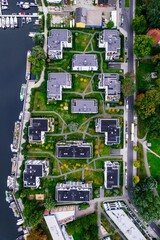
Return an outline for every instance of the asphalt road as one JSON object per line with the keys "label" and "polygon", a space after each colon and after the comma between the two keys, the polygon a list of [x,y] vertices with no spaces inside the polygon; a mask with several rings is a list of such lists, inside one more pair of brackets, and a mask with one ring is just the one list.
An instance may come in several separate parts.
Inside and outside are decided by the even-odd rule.
{"label": "asphalt road", "polygon": [[150,224],[150,226],[157,235],[160,239],[160,228],[155,224],[157,223],[153,222]]}
{"label": "asphalt road", "polygon": [[[133,54],[133,33],[131,25],[133,17],[133,1],[135,0],[130,0],[130,6],[129,8],[125,8],[124,5],[125,0],[122,0],[122,12],[124,20],[123,27],[127,32],[128,34],[128,38],[127,42],[128,48],[128,72],[134,71],[133,70],[134,57]],[[129,135],[128,142],[128,150],[127,171],[127,182],[128,194],[131,199],[131,193],[130,191],[133,185],[132,181],[133,173],[133,142],[130,141],[130,128],[132,121],[133,123],[134,115],[133,109],[134,101],[134,97],[132,96],[130,97],[128,97],[128,103],[129,107],[128,112],[128,137]]]}

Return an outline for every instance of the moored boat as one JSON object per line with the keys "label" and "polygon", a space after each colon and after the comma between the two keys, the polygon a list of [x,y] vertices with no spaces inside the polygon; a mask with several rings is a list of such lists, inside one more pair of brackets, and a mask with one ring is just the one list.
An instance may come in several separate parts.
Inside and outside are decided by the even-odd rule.
{"label": "moored boat", "polygon": [[9,17],[7,17],[5,18],[6,22],[6,27],[9,28],[10,26],[10,21]]}
{"label": "moored boat", "polygon": [[17,27],[18,27],[18,20],[16,16],[14,16],[14,26]]}
{"label": "moored boat", "polygon": [[2,28],[5,29],[6,28],[6,24],[5,19],[6,18],[2,17]]}
{"label": "moored boat", "polygon": [[14,200],[13,197],[13,195],[11,191],[5,191],[6,199],[7,202],[10,203]]}
{"label": "moored boat", "polygon": [[23,101],[25,96],[26,88],[26,84],[22,84],[20,94],[20,100]]}
{"label": "moored boat", "polygon": [[14,21],[13,17],[10,17],[10,24],[11,28],[14,28]]}

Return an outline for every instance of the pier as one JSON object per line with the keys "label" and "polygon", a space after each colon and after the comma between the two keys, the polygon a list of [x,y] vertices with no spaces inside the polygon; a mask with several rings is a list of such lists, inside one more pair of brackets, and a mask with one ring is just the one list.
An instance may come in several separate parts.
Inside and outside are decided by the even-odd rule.
{"label": "pier", "polygon": [[22,15],[21,13],[21,15],[17,14],[12,14],[8,15],[4,14],[0,14],[1,19],[3,17],[14,17],[21,18],[25,17],[38,18],[38,14],[31,14],[33,15],[29,14],[31,15],[27,14]]}

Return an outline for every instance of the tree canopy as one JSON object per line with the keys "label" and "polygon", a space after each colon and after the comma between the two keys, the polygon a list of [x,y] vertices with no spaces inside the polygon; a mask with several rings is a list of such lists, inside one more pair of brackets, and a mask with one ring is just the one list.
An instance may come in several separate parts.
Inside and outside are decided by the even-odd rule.
{"label": "tree canopy", "polygon": [[136,16],[134,20],[133,18],[132,25],[133,29],[137,34],[141,34],[144,33],[147,27],[147,23],[145,18],[144,15],[139,15],[141,16]]}
{"label": "tree canopy", "polygon": [[37,201],[26,201],[24,204],[23,216],[24,216],[25,221],[25,225],[27,226],[34,227],[38,225],[41,221],[43,217],[43,213],[44,209],[41,207]]}
{"label": "tree canopy", "polygon": [[40,33],[36,33],[34,37],[33,36],[33,40],[36,45],[41,45],[39,46],[43,47],[44,41],[44,35]]}
{"label": "tree canopy", "polygon": [[32,48],[31,56],[29,58],[29,62],[31,62],[32,66],[32,73],[38,76],[40,76],[42,70],[45,65],[45,60],[46,58],[43,48],[38,45]]}
{"label": "tree canopy", "polygon": [[147,90],[145,94],[143,93],[139,94],[136,99],[136,108],[138,116],[143,120],[146,119],[156,113],[156,110],[160,104],[160,92],[158,88],[154,88],[156,89],[151,89]]}
{"label": "tree canopy", "polygon": [[147,19],[149,23],[150,27],[155,28],[160,28],[160,1],[158,0],[150,0],[146,5],[147,9],[146,13]]}
{"label": "tree canopy", "polygon": [[143,219],[147,222],[153,221],[154,220],[158,220],[160,217],[160,199],[159,197],[154,195],[153,188],[154,190],[157,186],[157,183],[155,179],[151,177],[146,177],[140,181],[132,190],[133,203],[134,203],[137,208],[139,213]]}
{"label": "tree canopy", "polygon": [[45,201],[44,206],[47,210],[52,210],[53,209],[55,205],[55,201],[51,198],[47,198]]}
{"label": "tree canopy", "polygon": [[129,75],[130,74],[126,74],[125,77],[122,82],[122,92],[125,98],[126,97],[133,95],[136,89],[134,81],[134,77]]}
{"label": "tree canopy", "polygon": [[134,53],[135,54],[137,58],[144,58],[145,56],[149,56],[151,52],[152,48],[154,45],[154,41],[152,37],[143,35],[138,35],[135,37],[135,41],[133,49]]}
{"label": "tree canopy", "polygon": [[138,160],[134,160],[133,163],[134,167],[139,168],[140,166],[140,161]]}
{"label": "tree canopy", "polygon": [[27,240],[47,240],[47,236],[46,235],[43,231],[42,229],[32,228],[28,236],[27,235]]}
{"label": "tree canopy", "polygon": [[114,26],[114,22],[111,20],[109,20],[106,25],[106,26],[108,29],[112,29]]}

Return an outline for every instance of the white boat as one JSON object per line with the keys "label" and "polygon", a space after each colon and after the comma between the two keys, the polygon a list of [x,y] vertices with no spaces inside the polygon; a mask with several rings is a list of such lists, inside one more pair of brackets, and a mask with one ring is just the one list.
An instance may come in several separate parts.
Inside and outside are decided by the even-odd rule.
{"label": "white boat", "polygon": [[26,87],[27,85],[26,84],[22,84],[20,94],[20,100],[23,101],[25,96],[26,91]]}
{"label": "white boat", "polygon": [[6,18],[2,17],[2,28],[5,29],[6,28],[6,24],[5,19]]}
{"label": "white boat", "polygon": [[23,115],[23,114],[22,110],[19,115],[19,120],[21,120]]}
{"label": "white boat", "polygon": [[28,2],[24,2],[21,6],[20,4],[21,8],[25,9],[29,9],[30,7],[30,3]]}
{"label": "white boat", "polygon": [[14,28],[14,21],[13,17],[10,17],[10,24],[11,28]]}
{"label": "white boat", "polygon": [[22,17],[22,26],[25,22],[25,17]]}
{"label": "white boat", "polygon": [[17,27],[18,27],[18,20],[16,16],[14,16],[14,26]]}
{"label": "white boat", "polygon": [[2,6],[8,6],[8,1],[6,0],[2,0]]}
{"label": "white boat", "polygon": [[6,202],[11,203],[14,199],[13,200],[13,195],[11,191],[5,191],[6,198]]}
{"label": "white boat", "polygon": [[9,17],[6,17],[5,21],[6,19],[6,27],[9,28],[10,26],[10,21]]}
{"label": "white boat", "polygon": [[20,226],[21,225],[23,224],[24,220],[22,219],[18,219],[16,225]]}
{"label": "white boat", "polygon": [[26,22],[28,25],[29,21],[29,17],[26,17]]}
{"label": "white boat", "polygon": [[28,17],[28,22],[32,22],[32,18],[30,17]]}
{"label": "white boat", "polygon": [[8,6],[2,6],[2,8],[1,6],[2,10],[7,10],[8,8]]}
{"label": "white boat", "polygon": [[2,28],[2,18],[0,18],[0,28]]}

